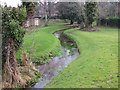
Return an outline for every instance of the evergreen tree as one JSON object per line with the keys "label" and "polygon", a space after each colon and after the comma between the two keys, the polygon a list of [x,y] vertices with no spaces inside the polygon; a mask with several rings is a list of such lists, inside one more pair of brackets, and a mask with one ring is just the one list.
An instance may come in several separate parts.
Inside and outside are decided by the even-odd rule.
{"label": "evergreen tree", "polygon": [[86,2],[85,5],[85,21],[86,27],[92,27],[92,23],[97,19],[97,2]]}

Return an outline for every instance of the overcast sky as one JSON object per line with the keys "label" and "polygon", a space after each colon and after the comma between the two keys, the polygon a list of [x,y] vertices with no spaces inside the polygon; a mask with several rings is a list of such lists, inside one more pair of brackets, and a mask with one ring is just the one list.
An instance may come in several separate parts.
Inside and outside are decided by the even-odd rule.
{"label": "overcast sky", "polygon": [[[21,5],[22,0],[4,0],[0,0],[0,4],[5,5],[6,2],[7,6],[16,7],[17,7],[18,4]],[[50,1],[59,1],[57,0],[47,0]],[[34,1],[40,1],[38,0],[31,0]],[[39,0],[43,2],[45,0]],[[24,1],[26,0],[23,0]]]}
{"label": "overcast sky", "polygon": [[[22,1],[20,0],[0,0],[0,4],[5,5],[5,2],[8,6],[17,7],[18,3],[20,6]],[[75,1],[73,0],[47,0],[50,1],[63,1],[61,2],[66,1]],[[110,1],[115,2],[115,1],[119,1],[120,0],[108,0]],[[99,1],[109,1],[107,0],[98,0]],[[82,1],[83,2],[85,0],[79,0],[77,1]],[[39,0],[33,0],[35,1],[39,1]],[[44,1],[45,0],[41,0],[40,1]],[[93,1],[97,1],[97,0],[93,0]],[[78,0],[74,0],[76,1]]]}
{"label": "overcast sky", "polygon": [[17,7],[18,4],[21,5],[21,0],[0,0],[0,4],[5,5],[5,2],[8,6]]}

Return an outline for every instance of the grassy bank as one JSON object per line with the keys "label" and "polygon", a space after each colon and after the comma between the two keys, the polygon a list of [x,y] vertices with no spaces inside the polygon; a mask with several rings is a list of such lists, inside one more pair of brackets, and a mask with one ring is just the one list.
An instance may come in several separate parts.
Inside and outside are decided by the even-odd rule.
{"label": "grassy bank", "polygon": [[76,30],[77,28],[75,29],[71,29],[67,31],[65,31],[65,34],[73,39],[77,42],[78,47],[80,51],[80,56],[75,60],[62,72],[51,81],[46,87],[47,88],[118,88],[118,31],[117,29],[105,28],[100,28],[98,29],[102,32],[85,32]]}
{"label": "grassy bank", "polygon": [[[32,50],[32,61],[43,63],[45,63],[51,60],[52,57],[61,55],[62,51],[61,52],[61,47],[60,42],[52,33],[58,30],[64,29],[67,28],[64,23],[60,23],[58,24],[58,23],[53,26],[46,27],[40,28],[34,32],[34,30],[31,30],[30,33],[27,33],[24,38],[24,41],[23,46],[20,50],[16,52],[17,59],[20,63],[21,59],[21,54],[23,50],[25,50],[29,53],[30,51],[30,47],[32,46],[33,40],[34,42]],[[27,32],[29,32],[28,30]]]}

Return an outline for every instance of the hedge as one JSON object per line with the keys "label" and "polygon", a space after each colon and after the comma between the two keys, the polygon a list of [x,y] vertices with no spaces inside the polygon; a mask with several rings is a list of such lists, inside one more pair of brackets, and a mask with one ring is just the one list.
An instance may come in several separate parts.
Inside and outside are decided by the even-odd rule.
{"label": "hedge", "polygon": [[98,25],[103,26],[116,27],[120,28],[120,18],[108,18],[104,19],[99,19],[97,23]]}

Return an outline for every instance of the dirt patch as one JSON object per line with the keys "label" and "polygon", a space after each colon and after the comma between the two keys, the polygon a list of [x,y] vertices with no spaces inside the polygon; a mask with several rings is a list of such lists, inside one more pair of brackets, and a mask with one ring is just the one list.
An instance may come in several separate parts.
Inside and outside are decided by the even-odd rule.
{"label": "dirt patch", "polygon": [[93,32],[99,32],[101,31],[97,28],[95,27],[93,28],[85,28],[79,29],[77,30],[82,31]]}
{"label": "dirt patch", "polygon": [[66,25],[70,28],[76,28],[80,27],[80,24],[76,24],[72,25]]}

